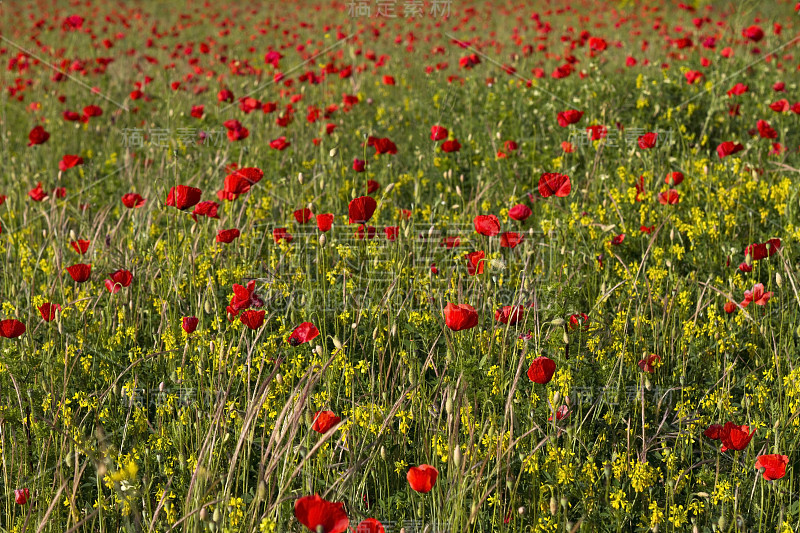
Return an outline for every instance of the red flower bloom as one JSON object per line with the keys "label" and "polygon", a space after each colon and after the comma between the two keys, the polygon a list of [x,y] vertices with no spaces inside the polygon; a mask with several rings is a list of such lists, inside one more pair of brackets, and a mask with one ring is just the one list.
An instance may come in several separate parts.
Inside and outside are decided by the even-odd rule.
{"label": "red flower bloom", "polygon": [[767,243],[754,243],[746,247],[744,251],[745,256],[750,255],[752,261],[755,261],[770,257],[776,253],[781,248],[781,240],[778,238],[768,239]]}
{"label": "red flower bloom", "polygon": [[281,151],[291,145],[291,143],[287,142],[285,135],[278,138],[270,142],[270,147],[277,150]]}
{"label": "red flower bloom", "polygon": [[368,518],[359,523],[354,533],[385,533],[385,530],[382,524],[377,520],[373,518]]}
{"label": "red flower bloom", "polygon": [[399,227],[397,226],[392,226],[388,227],[385,227],[384,230],[387,240],[391,241],[395,241],[398,235],[399,231]]}
{"label": "red flower bloom", "polygon": [[198,216],[205,216],[211,218],[219,219],[218,212],[219,204],[215,202],[211,201],[204,201],[198,203],[195,208],[192,212],[192,217],[196,222]]}
{"label": "red flower bloom", "polygon": [[504,324],[515,325],[523,316],[524,310],[524,306],[505,306],[495,312],[495,320]]}
{"label": "red flower bloom", "polygon": [[102,116],[103,112],[99,106],[95,105],[90,105],[83,108],[83,112],[84,116],[89,117],[95,117]]}
{"label": "red flower bloom", "polygon": [[440,247],[447,247],[447,249],[451,249],[460,245],[460,238],[456,236],[449,236],[443,238],[440,244]]}
{"label": "red flower bloom", "polygon": [[316,220],[318,228],[321,231],[326,232],[330,230],[334,219],[334,214],[325,213],[324,214],[320,214],[316,216]]}
{"label": "red flower bloom", "polygon": [[746,39],[750,40],[754,42],[759,42],[764,36],[764,32],[759,26],[753,25],[742,30],[742,36]]}
{"label": "red flower bloom", "polygon": [[194,332],[198,326],[199,320],[196,316],[190,316],[188,317],[183,317],[181,326],[184,331],[188,334],[190,334]]}
{"label": "red flower bloom", "polygon": [[702,433],[707,437],[713,440],[720,440],[723,430],[723,426],[719,424],[712,424]]}
{"label": "red flower bloom", "polygon": [[739,143],[735,143],[731,141],[726,141],[717,146],[716,150],[720,159],[725,157],[739,152],[743,150],[744,146]]}
{"label": "red flower bloom", "polygon": [[264,174],[261,169],[254,167],[247,167],[236,170],[225,178],[222,191],[218,191],[217,195],[220,200],[226,200],[231,201],[236,199],[240,195],[248,192],[253,184],[257,183],[262,179]]}
{"label": "red flower bloom", "polygon": [[358,159],[359,158],[354,158],[352,168],[357,172],[364,172],[365,170],[366,165],[366,161]]}
{"label": "red flower bloom", "polygon": [[29,139],[28,146],[39,145],[45,143],[49,139],[50,135],[41,125],[36,125],[29,133]]}
{"label": "red flower bloom", "polygon": [[80,254],[85,254],[91,242],[87,240],[79,240],[77,241],[71,241],[70,244],[75,251]]}
{"label": "red flower bloom", "polygon": [[768,481],[771,481],[783,478],[785,476],[786,470],[789,460],[788,456],[777,454],[770,454],[768,455],[762,455],[758,456],[755,465],[755,469],[763,469],[763,478]]}
{"label": "red flower bloom", "polygon": [[113,272],[109,275],[115,284],[119,284],[123,287],[127,287],[131,285],[132,279],[132,275],[130,271],[124,269],[120,269]]}
{"label": "red flower bloom", "polygon": [[768,122],[764,120],[757,120],[757,129],[761,138],[776,139],[778,135],[776,130],[770,126]]}
{"label": "red flower bloom", "polygon": [[445,322],[447,327],[453,331],[459,331],[474,328],[478,323],[478,313],[473,307],[468,304],[462,304],[456,305],[449,302],[444,311]]}
{"label": "red flower bloom", "polygon": [[544,356],[537,357],[539,358],[534,359],[527,372],[529,379],[533,382],[544,385],[550,382],[556,369],[556,365],[554,361]]}
{"label": "red flower bloom", "polygon": [[723,427],[720,437],[722,444],[721,452],[725,452],[729,449],[739,451],[743,450],[747,447],[755,433],[755,431],[749,433],[749,427],[745,425],[737,425],[731,422],[727,422]]}
{"label": "red flower bloom", "polygon": [[439,472],[435,467],[425,464],[424,464],[410,468],[407,474],[407,479],[411,488],[415,491],[421,493],[427,493],[431,491],[436,482]]}
{"label": "red flower bloom", "polygon": [[377,206],[377,202],[374,198],[367,196],[363,196],[353,199],[349,204],[349,224],[355,223],[364,224],[372,217]]}
{"label": "red flower bloom", "polygon": [[307,208],[302,208],[293,212],[293,215],[296,221],[301,224],[305,224],[314,217],[314,216],[311,210]]}
{"label": "red flower bloom", "polygon": [[583,111],[578,111],[573,109],[573,110],[562,111],[557,113],[557,118],[558,124],[562,127],[567,127],[567,126],[578,122],[582,117],[584,113]]}
{"label": "red flower bloom", "polygon": [[727,314],[731,314],[732,313],[737,309],[737,307],[735,303],[730,301],[727,301],[724,305],[724,310]]}
{"label": "red flower bloom", "polygon": [[122,196],[122,202],[124,206],[130,209],[142,207],[145,204],[146,200],[137,193],[127,193]]}
{"label": "red flower bloom", "polygon": [[472,276],[483,273],[485,261],[484,262],[485,253],[482,251],[476,251],[467,254],[465,256],[468,262],[467,266],[468,274]]}
{"label": "red flower bloom", "polygon": [[42,189],[41,182],[38,182],[36,187],[32,189],[28,192],[29,197],[35,201],[39,202],[48,197],[48,194]]}
{"label": "red flower bloom", "polygon": [[290,345],[295,346],[308,342],[319,336],[320,332],[311,322],[303,322],[295,328],[287,340]]}
{"label": "red flower bloom", "polygon": [[287,242],[287,243],[291,243],[293,239],[293,235],[289,234],[286,228],[273,228],[273,239],[276,244],[283,240]]}
{"label": "red flower bloom", "polygon": [[653,132],[648,132],[638,138],[638,146],[642,149],[649,149],[653,148],[656,144],[657,140],[657,133]]}
{"label": "red flower bloom", "polygon": [[25,333],[26,329],[25,324],[15,319],[6,319],[0,321],[0,337],[11,338],[15,338],[20,336]]}
{"label": "red flower bloom", "polygon": [[501,236],[500,243],[502,247],[509,248],[513,249],[524,240],[524,235],[520,233],[514,232],[504,232]]}
{"label": "red flower bloom", "polygon": [[331,411],[317,411],[314,416],[314,421],[311,429],[322,434],[326,433],[337,424],[341,421],[341,418],[337,416]]}
{"label": "red flower bloom", "polygon": [[201,189],[183,185],[179,185],[170,189],[165,206],[173,206],[180,210],[184,210],[194,206],[199,202],[202,194]]}
{"label": "red flower bloom", "polygon": [[669,189],[668,191],[659,193],[658,198],[659,203],[666,205],[673,205],[679,203],[679,194],[677,190],[673,189]]}
{"label": "red flower bloom", "polygon": [[249,329],[253,330],[257,329],[263,325],[265,316],[265,311],[248,310],[243,312],[239,318],[242,323],[246,325]]}
{"label": "red flower bloom", "polygon": [[53,320],[56,316],[56,312],[61,310],[61,306],[58,304],[54,304],[46,302],[39,306],[38,309],[44,321],[49,322]]}
{"label": "red flower bloom", "polygon": [[538,190],[541,196],[545,198],[555,195],[557,197],[566,197],[571,192],[571,185],[570,176],[558,173],[543,173],[540,178],[538,185]]}
{"label": "red flower bloom", "polygon": [[367,194],[371,194],[379,190],[381,186],[379,185],[381,184],[374,180],[368,180],[367,183]]}
{"label": "red flower bloom", "polygon": [[202,105],[193,105],[190,112],[190,116],[194,118],[201,119],[203,118],[204,112],[204,106]]}
{"label": "red flower bloom", "polygon": [[88,280],[91,274],[91,264],[76,264],[66,268],[70,276],[78,283],[82,283]]}
{"label": "red flower bloom", "polygon": [[239,237],[240,233],[239,229],[233,228],[234,229],[220,230],[216,237],[216,242],[223,243],[230,243]]}
{"label": "red flower bloom", "polygon": [[618,235],[614,236],[610,242],[611,245],[621,245],[625,238],[625,234],[623,233]]}
{"label": "red flower bloom", "polygon": [[782,99],[769,104],[770,109],[774,111],[779,113],[788,111],[791,107],[790,103],[786,99]]}
{"label": "red flower bloom", "polygon": [[477,215],[474,220],[474,227],[479,234],[491,237],[499,234],[501,228],[499,220],[496,215]]}
{"label": "red flower bloom", "polygon": [[344,503],[340,502],[334,503],[323,499],[316,494],[312,496],[307,496],[299,498],[295,503],[294,513],[297,520],[314,533],[321,531],[324,533],[343,533],[348,530],[349,520],[344,510]]}
{"label": "red flower bloom", "polygon": [[523,204],[517,204],[509,210],[509,217],[515,220],[520,221],[524,221],[531,216],[532,210],[527,206]]}
{"label": "red flower bloom", "polygon": [[367,146],[374,146],[376,150],[376,155],[381,154],[397,154],[397,147],[390,139],[386,138],[374,138],[376,137],[368,137]]}
{"label": "red flower bloom", "polygon": [[683,173],[677,171],[666,174],[668,175],[665,178],[665,183],[671,186],[676,186],[683,182],[684,178]]}
{"label": "red flower bloom", "polygon": [[28,503],[30,497],[30,493],[28,488],[24,488],[22,489],[15,489],[14,493],[15,497],[15,503],[19,505],[24,505]]}
{"label": "red flower bloom", "polygon": [[651,354],[646,358],[639,361],[638,365],[643,372],[653,373],[655,364],[661,362],[661,357],[655,354]]}
{"label": "red flower bloom", "polygon": [[365,237],[370,240],[374,238],[376,234],[376,228],[373,226],[366,226],[362,223],[357,229],[355,235],[359,240],[363,240]]}
{"label": "red flower bloom", "polygon": [[434,124],[431,128],[431,134],[430,138],[434,141],[439,141],[447,139],[449,133],[447,129],[443,127]]}
{"label": "red flower bloom", "polygon": [[444,142],[441,146],[441,150],[448,153],[453,152],[458,152],[461,147],[460,143],[456,139],[450,140]]}
{"label": "red flower bloom", "polygon": [[65,155],[59,163],[58,166],[60,171],[65,171],[78,165],[84,165],[84,160],[80,157],[76,155]]}

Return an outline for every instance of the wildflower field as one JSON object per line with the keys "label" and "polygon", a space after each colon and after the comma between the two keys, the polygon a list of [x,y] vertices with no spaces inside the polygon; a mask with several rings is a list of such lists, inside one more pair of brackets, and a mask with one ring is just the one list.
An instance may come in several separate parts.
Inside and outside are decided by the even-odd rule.
{"label": "wildflower field", "polygon": [[800,5],[792,1],[437,0],[201,1],[0,1],[0,446],[0,532],[425,533],[488,532],[800,532],[800,154]]}

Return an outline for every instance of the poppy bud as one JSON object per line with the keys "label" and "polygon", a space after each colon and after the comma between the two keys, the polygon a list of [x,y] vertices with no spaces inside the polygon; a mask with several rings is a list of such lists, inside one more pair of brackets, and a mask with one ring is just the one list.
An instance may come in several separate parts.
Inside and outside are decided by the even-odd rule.
{"label": "poppy bud", "polygon": [[384,446],[382,445],[380,449],[380,455],[383,461],[384,460],[385,462],[386,458],[386,450]]}
{"label": "poppy bud", "polygon": [[726,529],[727,525],[727,520],[725,516],[721,514],[717,522],[718,528],[718,529],[723,531]]}
{"label": "poppy bud", "polygon": [[562,508],[566,508],[568,503],[568,501],[566,497],[562,496],[560,500],[560,504]]}
{"label": "poppy bud", "polygon": [[393,189],[395,185],[395,183],[390,183],[385,189],[384,195],[390,193]]}
{"label": "poppy bud", "polygon": [[650,391],[652,387],[652,385],[648,377],[645,377],[645,383],[644,383],[646,390]]}
{"label": "poppy bud", "polygon": [[776,283],[779,288],[783,287],[782,286],[782,278],[780,274],[781,273],[776,273]]}
{"label": "poppy bud", "polygon": [[297,174],[297,181],[299,181],[301,186],[303,183],[303,173],[301,172]]}
{"label": "poppy bud", "polygon": [[396,336],[397,332],[397,327],[394,323],[391,329],[391,336],[394,337]]}
{"label": "poppy bud", "polygon": [[257,498],[259,501],[264,500],[266,495],[267,489],[266,485],[263,480],[261,480],[258,485],[257,494]]}
{"label": "poppy bud", "polygon": [[566,331],[564,331],[563,334],[563,340],[566,345],[569,345],[569,338]]}
{"label": "poppy bud", "polygon": [[338,154],[338,147],[334,147],[329,151],[329,155],[331,158],[335,158]]}
{"label": "poppy bud", "polygon": [[164,392],[165,388],[165,384],[162,380],[159,385],[159,392],[162,393]]}
{"label": "poppy bud", "polygon": [[319,243],[321,247],[324,247],[326,243],[326,238],[325,234],[321,234],[319,238]]}
{"label": "poppy bud", "polygon": [[462,456],[460,449],[460,446],[456,446],[453,452],[453,463],[456,468],[460,468],[461,464]]}
{"label": "poppy bud", "polygon": [[446,410],[446,413],[450,416],[452,415],[453,409],[453,401],[452,396],[448,395],[445,406]]}
{"label": "poppy bud", "polygon": [[555,496],[551,496],[549,507],[550,507],[550,512],[553,517],[557,514],[558,506],[558,502]]}
{"label": "poppy bud", "polygon": [[208,520],[208,512],[206,507],[202,507],[199,514],[199,517],[201,521],[204,521]]}
{"label": "poppy bud", "polygon": [[333,340],[334,345],[337,349],[342,350],[343,348],[343,346],[340,340],[336,337],[332,337],[332,342]]}
{"label": "poppy bud", "polygon": [[315,353],[319,356],[321,357],[323,353],[323,349],[321,345],[316,345],[315,348]]}
{"label": "poppy bud", "polygon": [[283,378],[282,374],[278,373],[275,377],[276,382],[280,385],[283,384]]}
{"label": "poppy bud", "polygon": [[215,524],[221,520],[221,514],[220,507],[216,507],[214,511],[212,516],[212,520]]}

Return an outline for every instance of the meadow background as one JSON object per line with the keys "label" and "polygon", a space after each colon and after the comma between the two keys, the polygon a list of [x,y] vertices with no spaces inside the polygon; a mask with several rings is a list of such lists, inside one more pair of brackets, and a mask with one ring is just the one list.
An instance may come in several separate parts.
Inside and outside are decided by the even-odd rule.
{"label": "meadow background", "polygon": [[[135,2],[14,2],[0,1],[0,151],[3,163],[0,184],[0,449],[0,532],[131,531],[291,532],[307,530],[294,512],[298,499],[316,494],[340,507],[358,532],[557,531],[800,531],[800,487],[797,476],[800,417],[798,202],[800,83],[798,8],[793,2],[432,1]],[[416,492],[406,479],[410,468],[424,463],[439,470],[431,492]],[[444,313],[449,303],[471,305],[478,322],[462,330]],[[377,208],[364,224],[350,223],[354,198],[373,197]],[[556,362],[547,384],[531,381],[528,369],[541,356]],[[314,338],[289,341],[304,322],[319,331]],[[328,431],[317,431],[324,411],[339,417]],[[728,422],[727,442],[721,452],[720,429]],[[785,470],[763,467],[768,455]]]}

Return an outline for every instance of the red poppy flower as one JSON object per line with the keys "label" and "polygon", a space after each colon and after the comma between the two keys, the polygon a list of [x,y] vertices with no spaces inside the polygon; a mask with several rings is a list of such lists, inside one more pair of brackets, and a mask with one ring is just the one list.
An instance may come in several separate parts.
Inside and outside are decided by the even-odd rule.
{"label": "red poppy flower", "polygon": [[374,146],[376,150],[376,155],[383,154],[397,154],[397,147],[390,139],[386,138],[382,138],[368,137],[367,146]]}
{"label": "red poppy flower", "polygon": [[281,151],[291,145],[291,143],[287,142],[285,135],[278,138],[270,142],[270,147],[277,150]]}
{"label": "red poppy flower", "polygon": [[15,503],[19,505],[24,505],[28,503],[30,497],[30,493],[28,488],[24,488],[22,489],[15,489],[14,493],[15,497]]}
{"label": "red poppy flower", "polygon": [[326,232],[330,230],[334,219],[334,215],[329,213],[324,213],[316,216],[316,220],[318,228],[321,231]]}
{"label": "red poppy flower", "polygon": [[641,370],[645,372],[652,373],[654,372],[654,365],[659,362],[661,362],[661,357],[655,354],[651,354],[646,358],[639,361],[638,365]]}
{"label": "red poppy flower", "polygon": [[620,245],[622,244],[625,238],[625,234],[623,233],[618,235],[614,236],[610,242],[611,245],[616,245],[614,246]]}
{"label": "red poppy flower", "polygon": [[667,205],[673,205],[679,203],[679,194],[677,190],[673,189],[669,189],[668,191],[662,192],[658,194],[658,200],[660,204]]}
{"label": "red poppy flower", "polygon": [[240,127],[233,129],[229,129],[227,132],[227,136],[231,142],[242,140],[249,136],[249,130],[241,125]]}
{"label": "red poppy flower", "polygon": [[779,113],[789,111],[791,107],[790,103],[786,99],[782,99],[769,104],[770,109],[774,111]]}
{"label": "red poppy flower", "polygon": [[49,139],[50,135],[41,125],[36,125],[29,133],[29,139],[28,146],[39,145],[45,143]]}
{"label": "red poppy flower", "polygon": [[366,226],[362,224],[356,229],[355,235],[359,240],[363,240],[365,237],[370,240],[374,238],[376,234],[376,228],[373,226]]}
{"label": "red poppy flower", "polygon": [[67,121],[79,121],[80,119],[80,114],[76,112],[68,110],[65,110],[62,114],[63,119]]}
{"label": "red poppy flower", "polygon": [[199,320],[196,316],[190,316],[188,317],[183,317],[181,326],[184,331],[188,334],[190,334],[194,332],[198,326]]}
{"label": "red poppy flower", "polygon": [[468,304],[456,304],[448,303],[444,311],[445,322],[447,327],[453,331],[459,331],[474,328],[478,323],[478,313],[473,307]]}
{"label": "red poppy flower", "polygon": [[558,124],[562,127],[566,127],[570,125],[578,122],[582,117],[584,113],[583,111],[578,111],[573,109],[573,110],[562,111],[557,113],[557,118]]}
{"label": "red poppy flower", "polygon": [[291,243],[294,237],[288,232],[286,228],[273,228],[273,239],[276,244],[283,240],[287,242],[287,243]]}
{"label": "red poppy flower", "polygon": [[314,421],[311,429],[322,434],[326,433],[341,421],[341,418],[337,416],[331,411],[317,411],[314,416]]}
{"label": "red poppy flower", "polygon": [[411,467],[407,474],[407,479],[411,488],[415,491],[421,493],[427,493],[431,491],[436,482],[439,471],[434,467],[423,463],[422,465]]}
{"label": "red poppy flower", "polygon": [[761,138],[775,139],[778,135],[776,130],[770,126],[768,122],[764,120],[757,120],[757,129]]}
{"label": "red poppy flower", "polygon": [[742,36],[746,39],[750,40],[753,42],[759,42],[764,36],[764,32],[759,26],[753,25],[742,30]]}
{"label": "red poppy flower", "polygon": [[452,249],[460,245],[460,238],[456,236],[449,236],[443,238],[440,244],[440,247],[447,247],[447,249]]}
{"label": "red poppy flower", "polygon": [[295,328],[287,340],[290,345],[295,346],[308,342],[319,336],[320,332],[311,322],[303,322]]}
{"label": "red poppy flower", "polygon": [[39,306],[38,309],[44,321],[49,322],[53,320],[56,316],[56,312],[61,310],[61,306],[58,304],[54,304],[46,302]]}
{"label": "red poppy flower", "polygon": [[511,153],[516,151],[519,147],[518,143],[512,140],[507,140],[504,142],[504,146],[507,152]]}
{"label": "red poppy flower", "polygon": [[234,228],[232,229],[222,230],[218,231],[216,238],[216,242],[223,243],[230,243],[239,237],[240,233],[239,229]]}
{"label": "red poppy flower", "polygon": [[747,447],[755,433],[755,429],[751,434],[747,425],[737,425],[731,422],[727,422],[723,427],[720,437],[722,444],[721,451],[734,450],[739,451],[743,450]]}
{"label": "red poppy flower", "polygon": [[220,200],[226,200],[231,201],[236,199],[240,195],[248,192],[253,184],[257,183],[262,179],[264,174],[261,169],[254,167],[247,167],[236,170],[225,178],[222,191],[218,191],[217,195]]}
{"label": "red poppy flower", "polygon": [[365,170],[366,165],[366,161],[358,159],[359,158],[354,158],[353,162],[352,167],[356,172],[364,172]]}
{"label": "red poppy flower", "polygon": [[719,424],[712,424],[702,433],[707,437],[713,440],[720,440],[723,430],[723,426]]}
{"label": "red poppy flower", "polygon": [[671,186],[676,186],[683,182],[684,178],[683,173],[677,171],[666,174],[668,175],[665,178],[665,183]]}
{"label": "red poppy flower", "polygon": [[472,276],[483,273],[485,261],[484,262],[485,253],[482,251],[477,251],[466,254],[465,258],[466,256],[468,262],[467,266],[468,274]]}
{"label": "red poppy flower", "polygon": [[385,227],[384,230],[387,240],[391,241],[395,241],[399,233],[399,227],[397,226],[391,226],[389,227]]}
{"label": "red poppy flower", "polygon": [[80,254],[85,254],[91,242],[87,240],[79,240],[77,241],[71,241],[70,244],[75,251]]}
{"label": "red poppy flower", "polygon": [[458,152],[461,147],[460,143],[456,139],[443,142],[441,146],[441,150],[448,153],[453,152]]}
{"label": "red poppy flower", "polygon": [[84,160],[80,157],[76,155],[65,155],[59,163],[58,166],[60,171],[65,171],[78,165],[84,165]]}
{"label": "red poppy flower", "polygon": [[99,106],[95,105],[90,105],[83,108],[83,114],[88,117],[95,117],[102,116],[103,112]]}
{"label": "red poppy flower", "polygon": [[374,180],[368,180],[367,183],[367,194],[371,194],[379,190],[381,186],[380,187],[380,183]]}
{"label": "red poppy flower", "polygon": [[743,307],[747,307],[751,302],[757,305],[762,306],[766,305],[771,297],[773,296],[773,292],[765,292],[763,283],[758,283],[753,287],[752,291],[748,290],[744,290],[744,300],[740,305]]}
{"label": "red poppy flower", "polygon": [[62,187],[58,187],[56,188],[55,188],[53,192],[54,192],[57,198],[62,199],[66,197],[66,188]]}
{"label": "red poppy flower", "polygon": [[648,132],[638,138],[638,146],[642,149],[649,149],[653,148],[656,144],[657,140],[657,133],[653,132]]}
{"label": "red poppy flower", "polygon": [[39,202],[48,197],[48,194],[42,189],[41,182],[38,182],[35,188],[31,189],[28,193],[29,197],[35,201]]}
{"label": "red poppy flower", "polygon": [[363,224],[370,220],[378,204],[374,198],[367,196],[362,196],[354,199],[349,203],[349,222],[350,224],[354,223]]}
{"label": "red poppy flower", "polygon": [[430,138],[434,141],[439,141],[447,139],[449,133],[447,129],[443,127],[434,124],[431,128],[431,133]]}
{"label": "red poppy flower", "polygon": [[495,320],[504,324],[513,325],[517,323],[523,316],[524,310],[524,306],[505,306],[495,312]]}
{"label": "red poppy flower", "polygon": [[[555,416],[556,414],[556,420],[559,421],[569,416],[570,412],[568,405],[561,405],[556,411]],[[554,416],[550,415],[548,418],[548,421],[552,421]]]}
{"label": "red poppy flower", "polygon": [[91,274],[91,264],[76,264],[66,268],[70,276],[78,283],[82,283],[88,280]]}
{"label": "red poppy flower", "polygon": [[263,325],[265,316],[265,311],[263,310],[258,311],[254,310],[248,310],[243,312],[239,318],[242,323],[246,325],[249,329],[253,330],[257,329]]}
{"label": "red poppy flower", "polygon": [[699,80],[703,77],[703,73],[699,71],[695,70],[688,70],[684,75],[686,79],[688,84],[693,84]]}
{"label": "red poppy flower", "polygon": [[556,369],[556,363],[543,355],[533,360],[527,372],[529,379],[533,382],[544,385],[550,382]]}
{"label": "red poppy flower", "polygon": [[300,497],[295,503],[294,513],[297,520],[314,533],[343,533],[348,530],[349,520],[344,510],[344,503],[340,502],[330,502],[315,494],[311,496]]}
{"label": "red poppy flower", "polygon": [[496,215],[477,215],[474,220],[474,227],[479,234],[491,237],[499,234],[501,228],[499,220]]}
{"label": "red poppy flower", "polygon": [[646,226],[642,225],[641,227],[640,225],[640,231],[647,234],[651,234],[652,232],[655,228],[655,226]]}
{"label": "red poppy flower", "polygon": [[755,464],[755,469],[763,469],[763,478],[768,481],[773,481],[784,477],[789,460],[788,456],[777,454],[770,454],[768,455],[761,455],[757,457]]}
{"label": "red poppy flower", "polygon": [[314,217],[314,216],[311,210],[307,208],[302,208],[293,212],[293,216],[298,223],[302,224],[306,223]]}
{"label": "red poppy flower", "polygon": [[570,176],[558,173],[543,173],[540,178],[538,185],[538,190],[541,196],[545,198],[555,195],[557,197],[566,197],[571,192],[571,185]]}
{"label": "red poppy flower", "polygon": [[211,201],[204,201],[197,204],[192,212],[192,217],[196,222],[198,216],[205,216],[211,218],[219,219],[218,212],[219,204],[215,202]]}
{"label": "red poppy flower", "polygon": [[16,338],[25,333],[26,329],[25,324],[15,319],[6,319],[0,321],[0,337],[9,338]]}
{"label": "red poppy flower", "polygon": [[729,97],[736,95],[741,95],[749,91],[749,87],[742,83],[736,83],[731,89],[726,92]]}
{"label": "red poppy flower", "polygon": [[246,287],[238,284],[233,284],[233,288],[234,294],[231,299],[230,303],[226,308],[227,312],[235,317],[240,311],[249,307],[259,307],[263,306],[263,302],[255,292],[255,280],[250,280]]}
{"label": "red poppy flower", "polygon": [[204,106],[202,105],[193,105],[190,112],[190,116],[194,118],[201,119],[203,118],[204,112]]}
{"label": "red poppy flower", "polygon": [[737,308],[736,304],[734,302],[728,301],[723,305],[724,311],[728,314],[730,314],[734,312]]}
{"label": "red poppy flower", "polygon": [[180,210],[185,210],[196,205],[200,200],[202,193],[201,189],[184,185],[179,185],[170,189],[165,206],[173,206]]}
{"label": "red poppy flower", "polygon": [[524,235],[520,233],[514,232],[504,232],[501,236],[500,243],[502,247],[509,248],[513,249],[524,240]]}
{"label": "red poppy flower", "polygon": [[778,238],[768,239],[767,243],[754,243],[746,247],[744,251],[745,256],[750,255],[752,261],[755,261],[770,257],[776,253],[781,248],[781,240]]}
{"label": "red poppy flower", "polygon": [[607,137],[608,130],[606,126],[600,125],[591,125],[586,128],[586,130],[589,135],[589,139],[592,141],[596,141]]}
{"label": "red poppy flower", "polygon": [[377,520],[373,518],[367,518],[358,524],[355,533],[385,533],[384,526]]}
{"label": "red poppy flower", "polygon": [[515,220],[520,221],[524,221],[531,216],[532,210],[527,206],[523,204],[517,204],[509,210],[509,217]]}
{"label": "red poppy flower", "polygon": [[127,193],[122,196],[122,202],[124,206],[130,209],[138,208],[144,205],[146,201],[144,198],[137,193]]}
{"label": "red poppy flower", "polygon": [[735,143],[731,141],[726,141],[717,146],[716,150],[720,159],[725,157],[739,152],[743,150],[744,146],[739,143]]}

